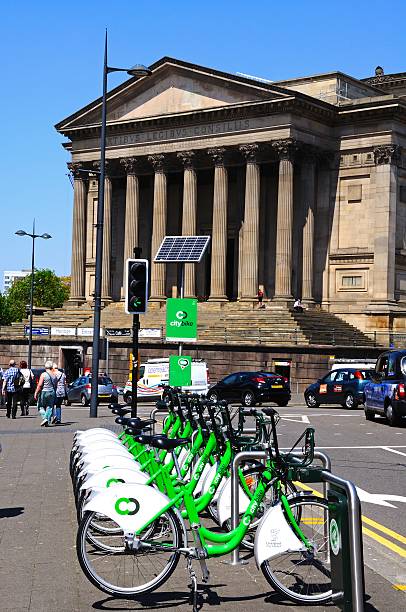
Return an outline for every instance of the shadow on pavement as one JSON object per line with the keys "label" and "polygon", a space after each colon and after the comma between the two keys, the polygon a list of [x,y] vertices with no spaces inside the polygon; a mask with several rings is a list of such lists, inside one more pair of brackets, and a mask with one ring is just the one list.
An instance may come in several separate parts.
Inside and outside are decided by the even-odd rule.
{"label": "shadow on pavement", "polygon": [[0,508],[0,519],[3,518],[10,518],[19,516],[24,513],[24,507],[16,507],[12,508]]}
{"label": "shadow on pavement", "polygon": [[[108,597],[102,600],[95,602],[92,606],[93,609],[110,611],[135,609],[142,609],[146,608],[153,609],[167,609],[189,603],[191,594],[177,591],[172,591],[168,592],[153,593],[141,596],[136,600],[124,599],[119,599],[112,597]],[[132,608],[128,608],[131,604]]]}

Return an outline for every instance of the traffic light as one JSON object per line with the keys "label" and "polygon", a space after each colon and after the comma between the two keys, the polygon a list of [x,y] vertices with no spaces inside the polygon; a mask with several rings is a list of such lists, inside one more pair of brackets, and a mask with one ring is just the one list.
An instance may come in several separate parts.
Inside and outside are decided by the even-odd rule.
{"label": "traffic light", "polygon": [[148,261],[144,259],[128,259],[126,262],[126,269],[127,273],[126,278],[126,288],[125,311],[128,314],[143,314],[147,311],[148,291]]}

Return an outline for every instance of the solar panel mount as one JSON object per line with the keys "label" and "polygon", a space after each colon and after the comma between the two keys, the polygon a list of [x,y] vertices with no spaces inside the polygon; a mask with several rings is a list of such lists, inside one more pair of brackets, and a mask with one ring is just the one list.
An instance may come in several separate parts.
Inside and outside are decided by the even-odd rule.
{"label": "solar panel mount", "polygon": [[199,263],[204,255],[210,240],[210,236],[166,236],[163,240],[154,258],[154,263]]}

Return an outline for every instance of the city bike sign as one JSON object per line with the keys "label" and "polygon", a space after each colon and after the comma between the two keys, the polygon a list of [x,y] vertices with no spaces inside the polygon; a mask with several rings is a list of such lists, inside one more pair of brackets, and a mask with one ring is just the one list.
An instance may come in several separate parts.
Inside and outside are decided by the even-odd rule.
{"label": "city bike sign", "polygon": [[168,298],[166,304],[166,340],[171,341],[173,340],[181,342],[193,342],[197,341],[197,299],[189,298]]}

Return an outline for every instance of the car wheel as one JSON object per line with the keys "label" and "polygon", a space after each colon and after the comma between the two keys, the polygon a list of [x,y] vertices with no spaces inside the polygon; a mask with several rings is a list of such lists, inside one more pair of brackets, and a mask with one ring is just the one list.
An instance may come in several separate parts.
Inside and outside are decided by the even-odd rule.
{"label": "car wheel", "polygon": [[64,404],[64,406],[70,406],[71,404],[71,403],[66,397],[63,402]]}
{"label": "car wheel", "polygon": [[210,391],[207,395],[207,399],[210,401],[218,402],[219,400],[219,396],[218,392],[214,391]]}
{"label": "car wheel", "polygon": [[243,393],[242,400],[242,404],[246,407],[253,407],[255,404],[255,399],[254,395],[252,391],[246,391]]}
{"label": "car wheel", "polygon": [[124,396],[124,400],[126,404],[127,405],[131,405],[132,401],[132,394],[128,393]]}
{"label": "car wheel", "polygon": [[353,394],[351,393],[347,393],[344,400],[344,407],[350,409],[354,409],[358,407],[358,403]]}
{"label": "car wheel", "polygon": [[81,405],[84,407],[88,406],[88,401],[87,397],[83,394],[81,396]]}
{"label": "car wheel", "polygon": [[288,405],[289,400],[287,399],[285,400],[280,400],[276,402],[279,407],[284,407]]}
{"label": "car wheel", "polygon": [[391,403],[388,403],[385,408],[385,415],[388,423],[391,427],[399,425],[400,420],[393,407]]}
{"label": "car wheel", "polygon": [[320,406],[314,393],[312,391],[305,396],[305,401],[308,407],[313,408],[319,407]]}
{"label": "car wheel", "polygon": [[375,417],[375,413],[365,408],[364,409],[365,417],[367,421],[374,421]]}

